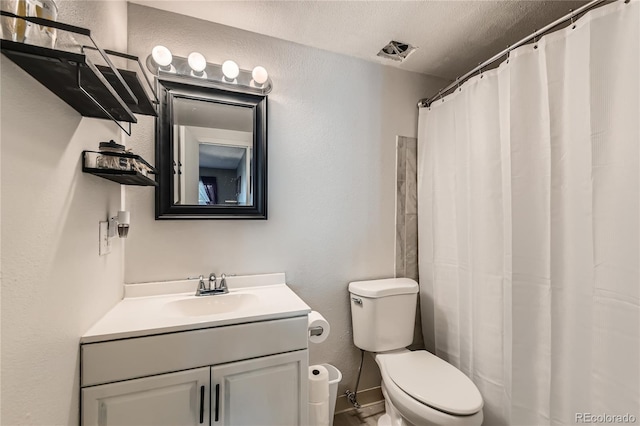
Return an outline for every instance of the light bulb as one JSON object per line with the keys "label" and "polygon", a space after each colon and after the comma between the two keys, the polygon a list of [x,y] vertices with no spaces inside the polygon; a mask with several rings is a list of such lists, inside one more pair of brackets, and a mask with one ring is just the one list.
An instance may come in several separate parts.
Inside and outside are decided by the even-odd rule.
{"label": "light bulb", "polygon": [[225,77],[230,80],[234,80],[239,74],[239,68],[237,64],[233,61],[231,60],[226,60],[222,65],[222,71]]}
{"label": "light bulb", "polygon": [[201,53],[197,52],[193,52],[188,55],[188,63],[192,70],[198,73],[200,73],[206,69],[207,63],[205,57]]}
{"label": "light bulb", "polygon": [[152,50],[152,58],[159,66],[164,67],[171,65],[172,59],[172,55],[169,49],[161,45],[156,45]]}
{"label": "light bulb", "polygon": [[265,83],[268,79],[268,74],[265,68],[261,66],[257,66],[253,69],[252,73],[252,77],[253,79],[256,83],[261,85]]}

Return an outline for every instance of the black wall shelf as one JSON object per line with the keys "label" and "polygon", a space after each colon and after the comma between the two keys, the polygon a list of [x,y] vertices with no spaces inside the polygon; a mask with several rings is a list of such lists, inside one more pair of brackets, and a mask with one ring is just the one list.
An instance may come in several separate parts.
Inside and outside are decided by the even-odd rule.
{"label": "black wall shelf", "polygon": [[[118,121],[136,123],[137,121],[133,113],[122,99],[110,91],[108,85],[89,67],[86,55],[15,42],[2,39],[1,44],[2,53],[77,111],[83,116],[96,118],[111,119],[108,114]],[[93,101],[92,96],[99,104]]]}
{"label": "black wall shelf", "polygon": [[83,167],[83,172],[95,175],[121,184],[135,186],[157,186],[157,183],[152,179],[136,171],[123,171],[106,169],[88,168]]}
{"label": "black wall shelf", "polygon": [[[138,122],[133,113],[157,116],[156,107],[141,83],[136,72],[116,69],[108,58],[108,54],[135,61],[142,67],[137,57],[112,51],[104,51],[96,45],[90,34],[90,30],[40,18],[19,16],[5,11],[0,11],[1,16],[23,20],[88,37],[94,46],[80,45],[76,46],[82,53],[66,51],[8,40],[0,39],[1,52],[82,115],[88,117],[114,120],[127,134],[131,135],[131,123]],[[97,51],[108,65],[94,65],[85,53],[87,49]],[[120,122],[129,123],[128,132]],[[147,78],[147,83],[154,97],[153,89]]]}
{"label": "black wall shelf", "polygon": [[145,92],[136,72],[127,70],[119,69],[118,70],[129,87],[137,98],[137,102],[130,97],[122,85],[109,67],[103,66],[97,66],[98,69],[126,103],[133,113],[138,114],[152,116],[158,116],[154,105]]}
{"label": "black wall shelf", "polygon": [[120,158],[126,158],[132,161],[136,161],[147,169],[149,174],[156,174],[156,169],[141,157],[137,155],[128,153],[99,152],[84,150],[82,160],[82,172],[92,174],[124,185],[143,186],[159,186],[155,180],[136,170],[124,170],[96,167],[96,156],[110,156]]}

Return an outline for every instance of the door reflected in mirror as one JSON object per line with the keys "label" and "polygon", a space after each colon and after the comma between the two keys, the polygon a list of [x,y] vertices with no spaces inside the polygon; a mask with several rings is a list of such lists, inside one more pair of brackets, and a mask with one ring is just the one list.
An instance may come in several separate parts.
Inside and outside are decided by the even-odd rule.
{"label": "door reflected in mirror", "polygon": [[251,165],[251,146],[233,146],[209,143],[200,143],[199,150],[199,167],[198,200],[199,205],[231,204],[236,205],[252,205],[252,196],[249,172]]}
{"label": "door reflected in mirror", "polygon": [[266,118],[266,96],[231,93],[216,89],[160,80],[163,98],[157,136],[157,147],[158,161],[163,171],[157,193],[157,218],[266,218],[266,130],[264,126]]}

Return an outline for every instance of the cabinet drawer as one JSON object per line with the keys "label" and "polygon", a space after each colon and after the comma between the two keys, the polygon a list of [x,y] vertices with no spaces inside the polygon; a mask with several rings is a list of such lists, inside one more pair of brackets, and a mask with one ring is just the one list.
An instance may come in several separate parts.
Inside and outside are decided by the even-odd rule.
{"label": "cabinet drawer", "polygon": [[81,348],[81,387],[89,386],[217,364],[303,349],[307,349],[307,316],[220,327],[95,343],[83,344]]}

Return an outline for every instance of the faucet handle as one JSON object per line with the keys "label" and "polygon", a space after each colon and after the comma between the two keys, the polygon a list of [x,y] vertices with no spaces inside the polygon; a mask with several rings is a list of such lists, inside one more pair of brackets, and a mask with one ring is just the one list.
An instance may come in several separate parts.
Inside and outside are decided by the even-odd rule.
{"label": "faucet handle", "polygon": [[187,277],[187,280],[193,280],[197,279],[199,280],[198,287],[196,291],[196,296],[200,295],[202,291],[204,291],[206,290],[206,286],[204,281],[204,277],[203,275],[199,275],[199,277]]}
{"label": "faucet handle", "polygon": [[228,291],[228,288],[226,283],[226,279],[227,275],[224,273],[222,273],[221,276],[221,280],[219,288],[222,290],[226,291],[224,292]]}

